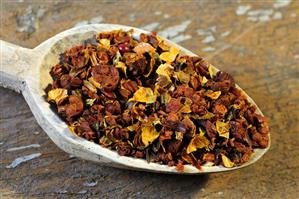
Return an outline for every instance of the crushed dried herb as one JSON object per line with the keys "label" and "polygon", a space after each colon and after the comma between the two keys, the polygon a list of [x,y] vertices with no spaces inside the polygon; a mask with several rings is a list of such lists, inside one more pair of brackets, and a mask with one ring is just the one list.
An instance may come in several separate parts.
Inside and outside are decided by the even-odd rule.
{"label": "crushed dried herb", "polygon": [[121,155],[129,156],[146,159],[147,161],[174,166],[181,172],[186,164],[191,164],[199,168],[203,165],[222,165],[227,168],[240,165],[248,161],[255,148],[264,148],[268,146],[268,138],[269,128],[265,117],[257,114],[255,106],[250,104],[240,90],[236,88],[234,79],[226,72],[213,70],[212,66],[201,58],[181,55],[179,50],[173,46],[169,46],[154,33],[147,35],[142,33],[139,40],[132,38],[133,30],[129,31],[116,30],[109,32],[102,32],[95,36],[96,41],[71,48],[62,54],[60,63],[52,67],[50,74],[54,80],[47,93],[49,103],[55,104],[58,112],[68,124],[72,132],[84,138],[116,151]]}

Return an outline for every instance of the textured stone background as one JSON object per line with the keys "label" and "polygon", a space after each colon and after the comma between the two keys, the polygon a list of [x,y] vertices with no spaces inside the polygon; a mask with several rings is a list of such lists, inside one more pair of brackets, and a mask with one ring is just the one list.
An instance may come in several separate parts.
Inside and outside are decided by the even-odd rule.
{"label": "textured stone background", "polygon": [[[0,198],[169,198],[298,198],[299,190],[299,63],[299,0],[280,0],[279,2],[267,0],[249,1],[208,0],[183,2],[179,1],[87,1],[47,0],[41,1],[1,0],[1,39],[26,47],[32,48],[49,38],[62,31],[77,25],[95,22],[116,23],[151,29],[171,38],[192,51],[207,58],[212,64],[232,74],[238,83],[254,99],[266,116],[270,118],[272,143],[270,151],[257,163],[247,168],[232,172],[198,176],[184,176],[166,175],[129,171],[104,167],[72,157],[57,148],[38,125],[21,95],[0,87]],[[40,157],[21,164],[14,169],[5,168],[16,158],[38,152],[42,154]],[[38,143],[41,147],[7,152],[9,148],[29,145]]]}

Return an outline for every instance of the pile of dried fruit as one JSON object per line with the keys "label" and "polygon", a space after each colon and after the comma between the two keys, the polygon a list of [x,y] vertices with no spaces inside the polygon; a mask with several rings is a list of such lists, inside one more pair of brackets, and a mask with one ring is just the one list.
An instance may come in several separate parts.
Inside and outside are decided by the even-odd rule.
{"label": "pile of dried fruit", "polygon": [[177,170],[182,170],[184,164],[191,164],[199,168],[202,164],[215,165],[222,165],[229,167],[240,165],[249,160],[254,148],[264,148],[268,146],[268,124],[263,116],[256,114],[256,108],[250,104],[235,85],[235,81],[228,73],[221,71],[215,73],[210,65],[201,58],[181,55],[177,48],[169,46],[154,33],[147,35],[142,33],[137,41],[132,36],[133,30],[127,32],[120,30],[100,33],[92,40],[82,45],[71,48],[62,54],[60,63],[52,67],[50,74],[53,78],[53,82],[47,91],[48,101],[56,105],[58,112],[69,125],[72,132],[82,137],[108,148],[115,150],[121,155],[143,158],[150,162],[156,162],[176,166]]}

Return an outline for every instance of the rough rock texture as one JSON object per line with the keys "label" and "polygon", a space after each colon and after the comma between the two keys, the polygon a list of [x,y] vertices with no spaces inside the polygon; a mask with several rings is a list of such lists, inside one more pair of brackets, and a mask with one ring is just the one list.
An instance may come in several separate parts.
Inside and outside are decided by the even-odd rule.
{"label": "rough rock texture", "polygon": [[[206,57],[214,65],[232,74],[238,83],[255,101],[270,120],[272,143],[271,149],[262,159],[252,166],[234,172],[197,176],[180,176],[145,173],[102,167],[92,163],[73,158],[56,147],[37,124],[22,96],[6,89],[0,88],[0,198],[137,198],[296,198],[299,194],[299,151],[298,147],[299,137],[299,45],[298,41],[299,29],[299,2],[294,0],[290,3],[278,4],[273,1],[260,1],[256,3],[248,1],[238,1],[241,3],[231,3],[227,1],[205,1],[184,3],[179,1],[172,2],[146,1],[122,2],[110,1],[47,1],[19,1],[3,0],[1,10],[1,28],[0,39],[31,48],[59,32],[77,25],[102,21],[152,29],[170,37],[188,49]],[[41,152],[41,156],[18,165],[14,170],[6,168],[15,158]],[[7,151],[8,148],[40,143],[40,148],[30,148],[14,151]],[[243,6],[251,5],[247,12]]]}

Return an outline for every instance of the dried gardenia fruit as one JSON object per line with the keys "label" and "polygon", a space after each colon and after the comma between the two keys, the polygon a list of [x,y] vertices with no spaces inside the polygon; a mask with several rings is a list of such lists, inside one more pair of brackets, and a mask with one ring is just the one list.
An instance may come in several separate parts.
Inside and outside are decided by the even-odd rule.
{"label": "dried gardenia fruit", "polygon": [[208,166],[221,165],[228,168],[241,165],[248,161],[255,148],[266,148],[269,143],[269,128],[266,118],[256,113],[256,108],[248,102],[240,90],[236,87],[234,79],[226,72],[214,70],[213,66],[199,57],[181,55],[179,49],[169,45],[155,34],[140,34],[140,41],[133,38],[133,30],[129,31],[115,30],[115,31],[99,33],[96,37],[97,43],[88,43],[71,48],[62,54],[60,62],[52,67],[50,73],[53,79],[52,89],[47,92],[48,101],[56,106],[58,112],[68,124],[72,133],[116,151],[121,155],[145,159],[149,162],[155,162],[171,166],[175,166],[178,171],[184,171],[184,164],[191,164],[200,170],[202,165]]}

